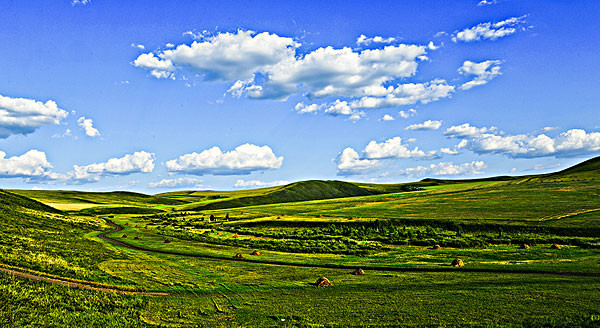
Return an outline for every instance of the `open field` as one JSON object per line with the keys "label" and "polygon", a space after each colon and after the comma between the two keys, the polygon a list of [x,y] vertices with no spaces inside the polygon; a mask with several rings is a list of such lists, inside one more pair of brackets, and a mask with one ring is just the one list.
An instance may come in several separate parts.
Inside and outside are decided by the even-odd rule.
{"label": "open field", "polygon": [[[310,181],[283,186],[236,192],[186,191],[151,196],[131,193],[96,193],[49,191],[0,191],[0,325],[28,326],[185,327],[193,326],[238,327],[300,326],[305,327],[385,326],[600,327],[600,159],[594,159],[572,169],[540,176],[490,178],[470,181],[425,180],[409,184],[381,185]],[[333,287],[315,287],[314,282],[322,275],[332,281]],[[451,262],[460,257],[465,267],[452,267]],[[361,267],[366,275],[350,274]]]}

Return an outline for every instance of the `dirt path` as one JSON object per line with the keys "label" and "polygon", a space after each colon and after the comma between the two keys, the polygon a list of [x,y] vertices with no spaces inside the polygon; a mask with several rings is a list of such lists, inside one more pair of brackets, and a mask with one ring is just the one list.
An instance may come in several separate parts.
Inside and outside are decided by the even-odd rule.
{"label": "dirt path", "polygon": [[129,244],[123,241],[112,239],[106,235],[123,230],[123,228],[110,220],[105,219],[108,224],[114,227],[112,230],[99,234],[98,237],[109,242],[129,249],[153,253],[198,258],[239,262],[244,262],[257,264],[286,266],[295,267],[314,268],[335,269],[354,270],[358,269],[379,271],[398,272],[427,272],[480,273],[509,274],[538,274],[568,276],[600,277],[600,273],[570,272],[545,271],[533,270],[510,270],[482,269],[465,268],[465,267],[456,268],[452,267],[442,268],[403,268],[379,266],[357,266],[324,264],[296,263],[276,262],[278,261],[241,259],[216,255],[207,255],[183,253],[173,251],[159,250],[146,248]]}
{"label": "dirt path", "polygon": [[62,285],[66,286],[70,288],[76,288],[88,290],[93,290],[107,292],[111,292],[123,294],[148,295],[149,296],[165,296],[169,293],[161,292],[133,291],[114,288],[101,287],[90,285],[83,283],[79,283],[73,282],[52,278],[42,276],[16,270],[4,268],[0,267],[0,271],[5,272],[17,277],[29,279],[29,280],[40,281],[46,282],[55,285]]}

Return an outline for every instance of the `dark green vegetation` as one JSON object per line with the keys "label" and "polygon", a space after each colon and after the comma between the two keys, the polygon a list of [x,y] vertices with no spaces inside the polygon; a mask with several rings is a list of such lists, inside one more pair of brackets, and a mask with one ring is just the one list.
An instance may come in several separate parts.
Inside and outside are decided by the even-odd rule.
{"label": "dark green vegetation", "polygon": [[[560,172],[534,176],[489,178],[473,180],[446,180],[428,179],[408,184],[383,185],[332,181],[305,181],[278,187],[239,191],[182,191],[151,196],[133,193],[96,193],[53,191],[0,191],[0,265],[56,278],[87,282],[98,287],[122,286],[127,289],[169,292],[168,296],[124,295],[99,291],[81,290],[18,279],[0,272],[0,326],[88,326],[257,327],[280,326],[411,326],[600,327],[600,158],[596,158]],[[107,219],[124,228],[107,236],[115,241],[97,239],[98,233],[109,230]],[[323,275],[335,286],[320,289],[312,284]],[[449,266],[456,257],[465,261],[464,269]],[[351,267],[364,269],[367,275],[351,275]],[[250,255],[257,249],[261,255]]]}

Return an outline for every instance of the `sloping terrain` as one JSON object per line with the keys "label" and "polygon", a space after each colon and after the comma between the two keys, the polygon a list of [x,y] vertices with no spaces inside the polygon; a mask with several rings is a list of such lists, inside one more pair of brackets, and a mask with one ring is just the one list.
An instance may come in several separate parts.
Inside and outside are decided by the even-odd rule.
{"label": "sloping terrain", "polygon": [[352,183],[340,181],[330,181],[311,180],[293,183],[257,196],[242,197],[224,200],[196,206],[185,207],[184,210],[196,210],[217,209],[241,207],[246,206],[304,201],[361,196],[376,194],[377,192],[364,188]]}

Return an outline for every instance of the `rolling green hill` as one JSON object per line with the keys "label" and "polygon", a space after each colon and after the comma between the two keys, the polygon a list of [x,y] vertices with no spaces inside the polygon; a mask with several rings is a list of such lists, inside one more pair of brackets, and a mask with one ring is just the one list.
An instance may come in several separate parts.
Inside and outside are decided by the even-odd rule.
{"label": "rolling green hill", "polygon": [[261,195],[227,199],[202,205],[184,207],[184,210],[196,210],[219,209],[268,204],[294,202],[300,201],[328,199],[372,195],[378,193],[366,188],[363,188],[353,183],[338,181],[330,181],[311,180],[293,183],[271,190]]}
{"label": "rolling green hill", "polygon": [[33,199],[37,200],[44,203],[62,203],[85,204],[109,204],[132,205],[157,205],[161,204],[168,205],[175,205],[184,204],[185,201],[177,199],[165,197],[158,195],[148,195],[140,193],[122,191],[106,192],[89,192],[65,190],[10,190],[10,192],[16,194]]}

